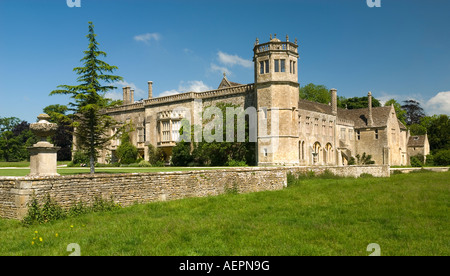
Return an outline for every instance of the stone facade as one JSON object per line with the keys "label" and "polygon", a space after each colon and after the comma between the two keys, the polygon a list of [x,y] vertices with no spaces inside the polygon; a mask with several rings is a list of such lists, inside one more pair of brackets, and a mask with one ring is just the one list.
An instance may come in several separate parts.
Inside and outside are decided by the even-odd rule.
{"label": "stone facade", "polygon": [[157,201],[173,200],[190,197],[199,197],[219,195],[231,191],[242,193],[276,190],[283,189],[287,184],[287,172],[296,175],[310,171],[320,174],[327,169],[336,175],[357,177],[364,173],[368,173],[378,177],[389,177],[389,166],[384,165],[380,166],[343,166],[325,167],[319,166],[307,167],[303,166],[271,167],[252,167],[190,171],[143,173],[121,174],[74,175],[64,176],[32,177],[0,177],[0,217],[15,219],[21,219],[26,215],[31,197],[35,197],[42,203],[47,195],[48,195],[64,208],[69,208],[81,201],[88,204],[96,197],[111,198],[117,203],[126,206],[136,203],[145,203]]}
{"label": "stone facade", "polygon": [[[130,134],[131,140],[138,148],[142,156],[147,160],[148,144],[162,148],[170,158],[172,148],[176,145],[181,119],[185,118],[195,123],[201,121],[198,117],[202,110],[218,102],[232,103],[247,108],[255,108],[257,115],[257,154],[256,159],[259,165],[346,165],[351,158],[364,153],[372,155],[375,164],[400,165],[409,165],[409,159],[407,146],[409,135],[406,128],[397,119],[393,106],[372,108],[370,91],[368,108],[350,110],[337,108],[337,89],[331,89],[332,102],[328,105],[299,100],[298,66],[299,57],[297,40],[290,42],[288,36],[285,42],[271,36],[269,42],[261,43],[257,40],[253,48],[254,56],[254,84],[240,84],[229,81],[225,75],[217,90],[201,92],[191,92],[163,97],[153,98],[153,82],[148,82],[149,98],[138,102],[134,101],[132,88],[124,87],[124,105],[105,111],[119,122],[131,122],[135,130]],[[104,163],[114,158],[116,149],[121,141],[117,140],[102,151],[99,161]]]}

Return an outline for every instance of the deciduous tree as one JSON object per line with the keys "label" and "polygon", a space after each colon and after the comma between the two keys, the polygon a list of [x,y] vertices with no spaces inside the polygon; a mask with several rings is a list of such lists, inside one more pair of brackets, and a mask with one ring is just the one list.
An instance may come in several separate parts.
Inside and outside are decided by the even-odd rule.
{"label": "deciduous tree", "polygon": [[406,123],[409,125],[415,124],[419,124],[421,119],[421,118],[425,117],[425,114],[423,108],[421,107],[419,102],[414,100],[408,100],[404,101],[404,105],[400,106],[406,111]]}

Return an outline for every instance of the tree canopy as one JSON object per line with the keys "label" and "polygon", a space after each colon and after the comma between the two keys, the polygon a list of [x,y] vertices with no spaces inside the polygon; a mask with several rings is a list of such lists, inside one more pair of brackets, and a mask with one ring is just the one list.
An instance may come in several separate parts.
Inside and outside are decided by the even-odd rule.
{"label": "tree canopy", "polygon": [[[366,97],[354,97],[350,98],[340,97],[338,102],[338,106],[341,108],[352,109],[367,108],[368,106],[368,96],[364,96]],[[372,97],[372,107],[380,107],[381,105],[379,101],[376,98]]]}
{"label": "tree canopy", "polygon": [[299,88],[299,95],[300,99],[303,99],[311,101],[320,103],[327,104],[332,101],[331,100],[331,96],[329,91],[325,85],[316,85],[312,83],[311,83]]}
{"label": "tree canopy", "polygon": [[389,106],[393,105],[396,113],[397,118],[405,125],[406,125],[406,112],[398,102],[394,99],[389,99],[391,100],[386,101],[384,105],[385,106]]}
{"label": "tree canopy", "polygon": [[[172,164],[180,166],[193,165],[219,166],[252,165],[256,163],[255,156],[255,143],[250,142],[249,125],[248,121],[237,119],[243,114],[238,114],[232,119],[227,120],[227,108],[232,108],[239,110],[240,106],[227,103],[218,103],[213,107],[217,112],[217,114],[202,114],[204,126],[191,126],[191,138],[194,137],[194,131],[201,131],[203,135],[201,141],[195,142],[190,143],[183,140],[177,143],[173,150]],[[244,141],[240,141],[238,131],[242,126],[245,132]],[[180,137],[184,137],[183,133],[184,127],[180,129]],[[231,128],[233,129],[232,134],[227,138],[228,133]],[[233,125],[227,124],[233,120]],[[210,129],[208,128],[214,124],[214,128]],[[221,113],[223,116],[216,116]]]}
{"label": "tree canopy", "polygon": [[27,121],[22,121],[18,118],[14,117],[0,118],[0,159],[8,162],[21,161],[25,160],[29,158],[29,152],[27,151],[27,147],[30,147],[37,142],[37,138],[30,130],[30,125]]}
{"label": "tree canopy", "polygon": [[421,118],[425,117],[425,114],[423,108],[421,107],[419,102],[414,100],[407,100],[402,102],[405,103],[401,106],[406,112],[406,123],[409,125],[415,124],[419,124],[421,119]]}

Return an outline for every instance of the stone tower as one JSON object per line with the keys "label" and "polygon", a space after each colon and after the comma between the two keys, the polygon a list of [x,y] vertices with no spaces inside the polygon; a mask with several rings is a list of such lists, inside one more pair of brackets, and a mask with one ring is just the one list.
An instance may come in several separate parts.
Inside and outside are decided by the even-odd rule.
{"label": "stone tower", "polygon": [[298,144],[299,139],[298,116],[299,89],[298,76],[298,67],[297,63],[299,58],[297,40],[294,43],[290,42],[287,35],[285,43],[271,35],[269,42],[260,44],[257,38],[254,48],[254,66],[255,82],[256,100],[258,115],[258,120],[257,161],[259,166],[268,165],[299,165]]}

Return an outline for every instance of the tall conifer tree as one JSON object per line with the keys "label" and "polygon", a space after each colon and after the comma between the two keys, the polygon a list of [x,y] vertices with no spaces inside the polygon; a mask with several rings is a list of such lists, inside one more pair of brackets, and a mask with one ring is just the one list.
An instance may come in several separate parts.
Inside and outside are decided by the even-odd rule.
{"label": "tall conifer tree", "polygon": [[78,149],[86,151],[89,155],[90,161],[90,170],[91,174],[95,173],[95,162],[97,155],[97,150],[102,149],[115,135],[111,136],[110,129],[117,124],[112,117],[106,115],[101,111],[110,106],[111,101],[105,97],[105,93],[116,88],[110,84],[122,80],[122,77],[111,74],[119,67],[110,65],[98,58],[102,56],[106,58],[106,53],[98,49],[99,44],[96,40],[96,35],[94,32],[94,26],[92,22],[89,22],[89,32],[87,36],[89,43],[88,50],[84,51],[85,56],[81,60],[83,67],[77,67],[73,69],[79,77],[77,79],[78,85],[59,85],[57,90],[52,91],[49,95],[62,94],[69,94],[74,101],[69,103],[72,111],[74,111],[74,122],[76,142]]}

